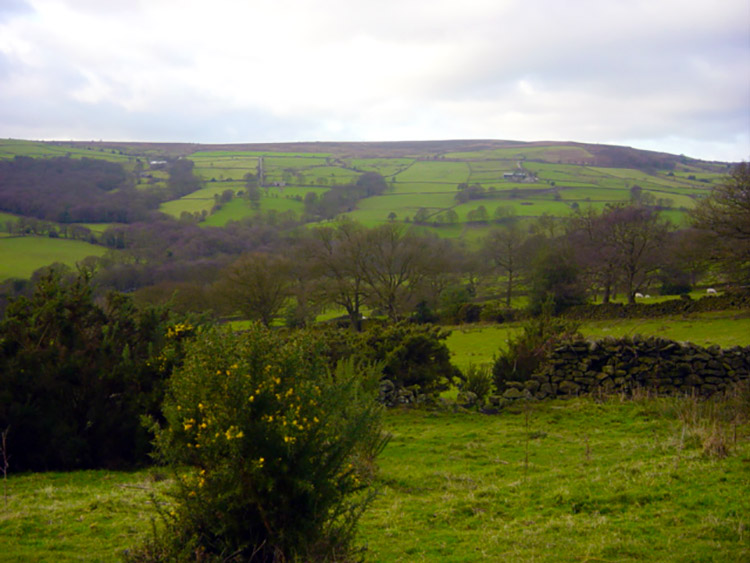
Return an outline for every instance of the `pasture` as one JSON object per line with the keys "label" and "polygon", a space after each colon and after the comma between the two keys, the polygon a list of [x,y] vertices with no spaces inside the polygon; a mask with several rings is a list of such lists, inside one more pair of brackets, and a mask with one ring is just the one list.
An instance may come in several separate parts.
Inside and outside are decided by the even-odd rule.
{"label": "pasture", "polygon": [[[514,405],[493,416],[462,412],[392,409],[385,414],[385,427],[392,437],[378,460],[377,497],[360,522],[358,543],[367,549],[364,560],[373,562],[574,561],[744,561],[750,557],[750,478],[746,468],[750,457],[750,427],[746,422],[732,427],[690,399],[595,400],[583,398]],[[164,493],[171,483],[170,474],[156,468],[132,472],[94,471],[8,475],[4,509],[0,514],[0,550],[5,560],[49,562],[115,560],[161,525],[151,505],[151,494],[168,510],[170,500]],[[729,447],[727,458],[705,453],[706,435],[713,423]]]}
{"label": "pasture", "polygon": [[[630,200],[632,187],[637,185],[661,207],[665,216],[678,225],[686,224],[686,213],[728,170],[725,165],[683,159],[664,169],[644,167],[639,169],[598,165],[594,149],[574,144],[518,143],[492,148],[442,151],[433,146],[421,150],[394,150],[390,157],[387,149],[342,145],[336,146],[310,144],[308,153],[299,145],[264,150],[223,147],[219,150],[202,147],[186,157],[195,163],[195,173],[207,183],[206,188],[182,198],[163,203],[160,210],[177,218],[184,212],[193,213],[212,210],[212,196],[226,184],[236,191],[242,187],[245,173],[257,174],[259,160],[263,162],[263,185],[283,184],[291,191],[276,196],[272,190],[261,199],[261,211],[301,211],[303,207],[285,196],[304,196],[304,189],[326,190],[333,186],[354,182],[362,171],[373,171],[382,174],[391,187],[386,194],[361,200],[349,216],[370,225],[386,221],[389,213],[395,213],[397,223],[413,217],[417,210],[424,207],[433,215],[455,207],[460,222],[472,228],[442,229],[439,235],[463,238],[487,229],[488,224],[475,223],[468,213],[483,204],[491,220],[497,206],[510,207],[519,218],[535,218],[544,214],[567,215],[576,207],[591,205],[597,208]],[[26,141],[2,140],[0,144],[0,158],[10,158],[16,154],[42,157],[70,155],[114,160],[132,168],[139,150],[149,158],[156,158],[157,147],[98,144],[41,143]],[[207,225],[224,225],[228,220],[240,219],[254,213],[250,207],[234,202],[206,220]],[[486,198],[456,206],[457,185],[464,183],[478,183],[485,189],[494,189]],[[147,170],[152,178],[139,178],[139,188],[165,186],[166,170]],[[512,183],[503,177],[504,173],[521,170],[531,173],[537,181]]]}
{"label": "pasture", "polygon": [[41,237],[24,236],[26,237],[0,237],[0,281],[12,278],[30,278],[32,273],[38,269],[56,262],[72,266],[89,256],[102,256],[107,250],[104,246],[93,245],[82,241]]}
{"label": "pasture", "polygon": [[[579,331],[587,338],[594,339],[640,335],[646,336],[654,335],[678,341],[689,341],[702,346],[717,345],[722,347],[741,346],[750,346],[750,313],[746,310],[703,313],[683,316],[662,317],[655,319],[615,319],[603,321],[589,321],[582,324]],[[463,325],[453,328],[446,342],[451,351],[453,363],[463,370],[470,364],[490,364],[501,348],[505,348],[509,339],[522,330],[520,323]]]}

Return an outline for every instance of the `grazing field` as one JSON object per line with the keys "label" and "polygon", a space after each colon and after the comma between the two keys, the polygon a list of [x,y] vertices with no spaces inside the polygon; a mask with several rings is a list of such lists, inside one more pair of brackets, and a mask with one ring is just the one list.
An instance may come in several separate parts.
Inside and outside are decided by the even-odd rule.
{"label": "grazing field", "polygon": [[463,162],[418,161],[396,176],[399,182],[420,182],[443,183],[453,184],[454,188],[458,183],[467,182],[470,174],[470,170],[467,164]]}
{"label": "grazing field", "polygon": [[[746,310],[722,311],[675,317],[665,317],[654,319],[616,319],[604,321],[590,321],[581,325],[580,331],[585,337],[595,339],[610,337],[632,336],[638,334],[646,336],[655,335],[678,341],[689,341],[702,346],[715,345],[725,347],[750,345],[750,311]],[[464,369],[470,364],[490,364],[500,348],[505,348],[509,338],[521,331],[521,323],[485,325],[464,325],[453,328],[447,342],[452,354],[452,361],[460,368]]]}
{"label": "grazing field", "polygon": [[34,271],[42,267],[57,262],[72,266],[88,256],[101,256],[106,252],[106,248],[80,241],[74,240],[27,236],[25,237],[0,237],[0,281],[10,278],[23,278],[28,279]]}
{"label": "grazing field", "polygon": [[[492,416],[468,412],[392,410],[385,414],[386,427],[392,438],[378,460],[377,498],[360,523],[358,540],[366,548],[366,562],[574,561],[746,561],[750,556],[750,472],[750,427],[747,422],[733,427],[721,420],[701,417],[706,410],[691,399],[643,399],[623,402],[617,398],[602,402],[585,399],[518,404]],[[8,475],[6,502],[0,514],[0,552],[4,561],[112,561],[151,533],[153,513],[148,497],[153,493],[166,509],[170,500],[163,494],[170,483],[158,469],[133,472],[90,471]],[[728,448],[728,457],[719,457],[706,450],[708,427],[715,422]]]}
{"label": "grazing field", "polygon": [[[469,228],[441,230],[440,236],[465,238],[492,226],[494,210],[499,206],[511,207],[519,218],[535,218],[545,214],[567,216],[573,208],[591,205],[596,208],[629,201],[635,185],[677,226],[686,225],[686,212],[730,171],[726,164],[704,162],[674,157],[667,161],[632,160],[632,150],[611,146],[604,159],[598,155],[602,147],[559,143],[474,142],[432,143],[406,145],[324,144],[214,146],[177,147],[120,143],[50,143],[4,140],[0,142],[0,158],[11,158],[16,155],[40,157],[64,156],[102,158],[122,163],[129,170],[135,169],[135,158],[173,158],[177,153],[195,162],[195,174],[208,183],[208,187],[186,197],[163,203],[160,210],[177,218],[184,212],[197,213],[212,210],[212,190],[227,182],[242,187],[245,174],[257,174],[259,161],[263,162],[262,188],[285,186],[295,190],[313,187],[320,189],[355,182],[361,172],[370,171],[380,173],[391,186],[390,191],[378,197],[405,196],[387,202],[370,198],[362,199],[350,216],[371,225],[385,221],[391,212],[395,213],[397,222],[403,222],[422,207],[435,214],[454,207],[458,184],[479,183],[484,190],[496,190],[485,199],[475,200],[455,208],[460,221]],[[234,202],[206,220],[208,225],[224,225],[227,221],[248,216],[253,211]],[[166,187],[167,171],[149,169],[138,180],[139,188]],[[302,210],[300,205],[262,198],[261,211]],[[509,182],[502,174],[522,170],[530,174],[527,182]],[[482,204],[490,215],[483,224],[468,214]]]}

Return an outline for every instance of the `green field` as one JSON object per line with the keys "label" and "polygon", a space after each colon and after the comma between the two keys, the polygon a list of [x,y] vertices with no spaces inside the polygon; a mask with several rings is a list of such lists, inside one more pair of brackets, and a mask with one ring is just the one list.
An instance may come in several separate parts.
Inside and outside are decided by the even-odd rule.
{"label": "green field", "polygon": [[[493,416],[467,412],[392,410],[385,414],[385,427],[392,437],[378,461],[377,498],[360,522],[358,543],[367,548],[366,561],[378,562],[571,561],[747,561],[750,556],[747,532],[750,525],[750,427],[747,422],[733,427],[722,422],[711,431],[711,419],[684,414],[705,412],[691,399],[643,399],[634,401],[575,399],[515,405]],[[168,508],[166,473],[157,469],[134,472],[89,471],[8,475],[5,504],[0,514],[0,552],[4,561],[112,561],[151,533],[151,493]],[[730,450],[724,459],[703,452],[711,432],[721,432]]]}
{"label": "green field", "polygon": [[421,161],[417,161],[396,176],[399,183],[406,182],[445,183],[456,185],[469,180],[470,170],[467,163],[461,162]]}
{"label": "green field", "polygon": [[[604,321],[590,321],[581,325],[580,331],[585,337],[593,339],[639,335],[655,335],[678,341],[689,341],[702,346],[717,345],[724,347],[740,346],[750,346],[750,310],[705,313],[675,317],[664,317],[656,319],[616,319]],[[521,330],[521,323],[506,323],[508,324],[464,325],[453,328],[447,342],[452,354],[452,361],[460,368],[464,369],[470,364],[486,364],[491,362],[500,349],[506,347],[508,339]]]}
{"label": "green field", "polygon": [[[178,218],[183,212],[196,213],[212,209],[214,195],[228,185],[236,191],[242,187],[245,173],[256,173],[259,159],[263,160],[265,185],[281,184],[291,191],[274,195],[272,190],[261,202],[262,211],[303,210],[296,202],[280,200],[306,193],[297,190],[319,190],[355,181],[362,171],[373,171],[382,174],[392,187],[386,194],[362,200],[349,216],[371,226],[385,221],[392,211],[400,222],[412,217],[422,207],[435,214],[454,206],[459,183],[479,183],[484,188],[497,190],[489,197],[456,207],[460,222],[468,221],[468,212],[483,204],[491,217],[498,206],[511,206],[518,217],[535,218],[543,214],[568,215],[573,207],[590,205],[601,209],[605,204],[629,201],[631,187],[638,185],[648,195],[669,208],[662,213],[678,226],[686,225],[686,210],[693,207],[697,198],[707,194],[713,184],[721,180],[728,169],[726,165],[681,159],[666,169],[650,168],[636,169],[596,165],[595,151],[584,146],[557,144],[518,144],[513,146],[461,151],[404,151],[385,156],[388,150],[380,147],[367,151],[355,145],[336,148],[336,152],[321,151],[317,144],[310,144],[310,152],[295,150],[200,150],[187,155],[195,164],[195,173],[207,182],[206,188],[182,198],[162,204],[161,211]],[[3,139],[0,143],[0,159],[21,155],[44,157],[69,155],[110,159],[131,167],[137,154],[149,158],[159,157],[158,148],[127,145],[44,143]],[[233,203],[206,222],[210,225],[219,225],[251,215],[253,211],[239,203]],[[469,228],[442,228],[440,236],[466,238],[487,227],[472,223]],[[153,179],[140,178],[140,188],[164,185],[166,170],[148,170]],[[504,173],[520,169],[535,175],[530,182],[514,183],[503,179]],[[169,145],[162,146],[168,153]]]}
{"label": "green field", "polygon": [[106,252],[106,248],[77,240],[55,239],[44,237],[6,237],[0,238],[0,281],[10,278],[29,278],[34,271],[42,267],[57,262],[72,266],[89,256],[101,256]]}

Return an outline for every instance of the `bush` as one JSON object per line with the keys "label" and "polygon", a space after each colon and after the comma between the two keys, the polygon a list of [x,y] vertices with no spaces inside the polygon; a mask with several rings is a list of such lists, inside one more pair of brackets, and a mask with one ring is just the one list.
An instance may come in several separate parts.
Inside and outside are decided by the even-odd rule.
{"label": "bush", "polygon": [[462,393],[471,393],[475,396],[477,401],[480,405],[484,403],[486,399],[492,391],[492,371],[490,366],[486,365],[479,366],[475,364],[469,364],[464,375],[464,382],[461,388]]}
{"label": "bush", "polygon": [[357,354],[369,362],[381,364],[382,368],[383,378],[390,380],[397,388],[413,388],[423,394],[435,394],[449,389],[461,372],[450,363],[450,351],[444,341],[451,333],[436,326],[400,323],[398,324],[375,328],[362,335],[364,345]]}
{"label": "bush", "polygon": [[494,322],[498,323],[511,322],[518,320],[519,315],[519,311],[507,307],[505,304],[498,301],[492,301],[485,303],[480,312],[480,320],[484,322]]}
{"label": "bush", "polygon": [[184,324],[175,325],[164,308],[136,309],[129,297],[112,293],[100,305],[94,301],[90,272],[82,271],[75,275],[64,276],[60,271],[51,270],[40,277],[30,297],[21,296],[11,301],[0,324],[0,429],[12,426],[7,447],[13,454],[12,466],[16,471],[112,467],[147,462],[151,447],[148,434],[139,421],[142,415],[159,413],[166,377],[172,365],[180,361],[179,340],[192,328]]}
{"label": "bush", "polygon": [[525,382],[538,369],[552,349],[564,341],[579,337],[578,329],[579,324],[573,321],[551,315],[551,305],[548,301],[541,314],[525,322],[522,333],[510,339],[507,350],[501,350],[493,365],[493,374],[498,391],[502,392],[508,387],[507,382]]}
{"label": "bush", "polygon": [[155,427],[158,459],[173,466],[180,475],[174,492],[174,509],[165,516],[167,532],[140,553],[159,553],[158,559],[285,561],[345,559],[351,555],[354,526],[372,496],[365,493],[374,475],[374,459],[385,444],[380,422],[380,407],[376,404],[377,376],[371,369],[357,370],[353,361],[343,362],[333,373],[311,338],[302,336],[283,338],[257,325],[240,335],[213,328],[188,345],[185,364],[172,375],[164,408],[166,427]]}

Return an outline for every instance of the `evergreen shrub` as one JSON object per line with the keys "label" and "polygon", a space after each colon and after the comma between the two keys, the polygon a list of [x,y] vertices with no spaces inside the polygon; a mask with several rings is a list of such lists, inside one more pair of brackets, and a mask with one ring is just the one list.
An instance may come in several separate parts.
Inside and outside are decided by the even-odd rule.
{"label": "evergreen shrub", "polygon": [[257,324],[239,335],[219,328],[205,331],[186,347],[186,362],[172,374],[164,407],[165,426],[154,426],[158,459],[172,466],[177,474],[172,508],[163,513],[167,531],[137,553],[137,560],[264,561],[348,560],[352,556],[355,524],[373,496],[367,492],[374,475],[374,459],[386,442],[381,426],[381,408],[376,402],[378,379],[376,370],[358,367],[352,360],[340,362],[333,371],[316,341],[303,333],[285,338]]}

